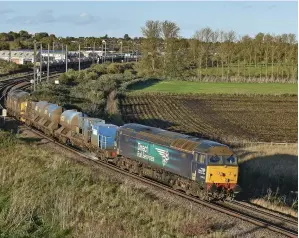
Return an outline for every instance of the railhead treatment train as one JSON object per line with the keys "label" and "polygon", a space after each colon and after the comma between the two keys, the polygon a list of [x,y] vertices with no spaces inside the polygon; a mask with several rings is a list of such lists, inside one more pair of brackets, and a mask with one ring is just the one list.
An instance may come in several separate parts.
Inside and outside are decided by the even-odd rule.
{"label": "railhead treatment train", "polygon": [[61,106],[44,101],[31,101],[29,93],[19,90],[14,90],[7,95],[6,104],[8,114],[30,126],[35,128],[63,143],[93,152],[99,159],[115,165],[125,170],[160,182],[191,195],[206,199],[231,199],[242,190],[238,185],[238,162],[233,152],[228,146],[215,142],[161,129],[133,123],[124,125],[119,127],[112,124],[106,124],[104,120],[90,117],[75,110],[64,110]]}

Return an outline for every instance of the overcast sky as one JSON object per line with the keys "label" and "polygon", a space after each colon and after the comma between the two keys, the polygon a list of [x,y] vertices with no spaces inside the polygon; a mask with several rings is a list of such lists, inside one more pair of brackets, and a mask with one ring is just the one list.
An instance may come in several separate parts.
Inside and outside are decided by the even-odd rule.
{"label": "overcast sky", "polygon": [[191,37],[195,31],[201,28],[209,26],[214,30],[218,29],[225,30],[232,30],[236,31],[238,35],[248,34],[253,36],[259,32],[280,34],[285,33],[295,33],[297,36],[298,21],[297,2],[216,2],[44,2],[6,2],[0,1],[0,14],[2,19],[0,23],[0,32],[26,30],[32,33],[39,32],[48,32],[60,36],[102,36],[106,34],[109,36],[121,37],[127,33],[132,37],[137,36],[141,36],[141,32],[140,28],[145,24],[146,20],[168,20],[176,22],[181,29],[181,36],[186,37]]}

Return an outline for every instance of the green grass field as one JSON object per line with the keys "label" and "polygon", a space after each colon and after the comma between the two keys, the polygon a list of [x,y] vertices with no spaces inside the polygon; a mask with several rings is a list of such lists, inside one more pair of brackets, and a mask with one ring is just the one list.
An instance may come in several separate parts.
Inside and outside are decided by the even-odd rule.
{"label": "green grass field", "polygon": [[298,88],[297,84],[271,83],[210,83],[198,82],[176,81],[160,81],[155,84],[149,85],[142,84],[132,85],[129,92],[148,92],[171,93],[180,93],[184,94],[193,93],[191,94],[201,93],[212,94],[210,93],[223,94],[273,94],[277,95],[282,94],[297,94]]}

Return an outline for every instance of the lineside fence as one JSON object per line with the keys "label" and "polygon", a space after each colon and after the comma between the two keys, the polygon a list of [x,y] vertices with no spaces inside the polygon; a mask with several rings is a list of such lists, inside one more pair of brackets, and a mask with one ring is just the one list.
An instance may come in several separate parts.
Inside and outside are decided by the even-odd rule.
{"label": "lineside fence", "polygon": [[288,142],[263,142],[257,141],[259,142],[247,141],[229,141],[231,142],[226,142],[229,144],[235,146],[248,146],[265,145],[271,146],[280,145],[288,146],[293,145],[298,145],[297,141],[296,143]]}

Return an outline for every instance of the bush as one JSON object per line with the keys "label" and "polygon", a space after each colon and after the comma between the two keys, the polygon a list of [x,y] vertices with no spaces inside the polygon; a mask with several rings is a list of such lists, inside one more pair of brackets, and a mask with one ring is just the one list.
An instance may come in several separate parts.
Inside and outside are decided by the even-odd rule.
{"label": "bush", "polygon": [[29,69],[32,64],[24,65],[19,65],[13,62],[10,62],[0,59],[0,74],[5,74],[12,73],[16,71],[20,71],[24,70]]}
{"label": "bush", "polygon": [[131,69],[126,69],[124,72],[124,77],[128,80],[133,79],[135,75],[134,74],[135,72]]}
{"label": "bush", "polygon": [[91,66],[92,67],[87,70],[90,71],[97,73],[99,75],[106,74],[107,72],[107,70],[108,64],[104,63],[106,64],[95,64]]}
{"label": "bush", "polygon": [[123,70],[121,64],[116,63],[112,63],[108,66],[107,71],[107,73],[110,74],[122,73]]}

